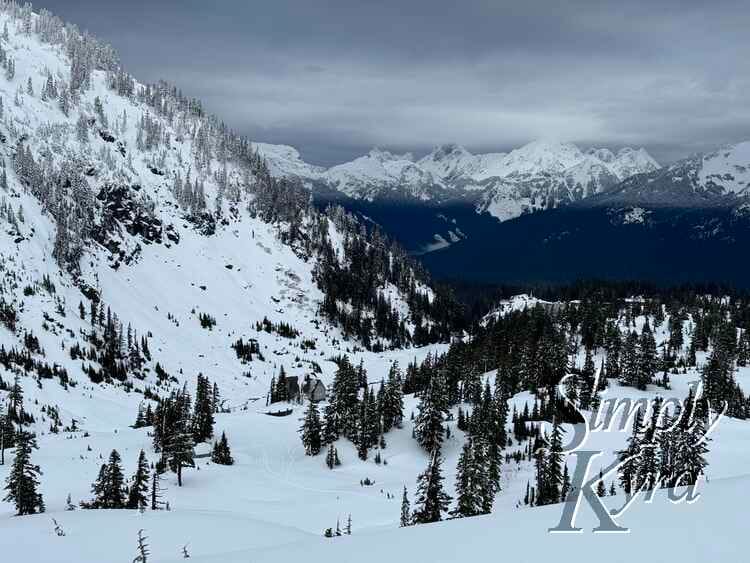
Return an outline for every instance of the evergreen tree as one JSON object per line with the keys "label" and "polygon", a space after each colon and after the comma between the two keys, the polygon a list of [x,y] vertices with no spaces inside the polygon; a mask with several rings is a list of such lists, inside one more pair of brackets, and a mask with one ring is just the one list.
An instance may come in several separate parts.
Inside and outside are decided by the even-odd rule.
{"label": "evergreen tree", "polygon": [[602,471],[600,469],[599,476],[599,480],[597,483],[596,493],[598,497],[602,497],[606,496],[606,491],[605,484],[604,484]]}
{"label": "evergreen tree", "polygon": [[195,443],[200,443],[210,439],[213,435],[214,415],[214,407],[211,390],[210,383],[202,374],[198,374],[192,424],[193,428],[193,438]]}
{"label": "evergreen tree", "polygon": [[222,432],[221,438],[215,442],[212,451],[211,458],[214,463],[221,465],[234,465],[234,460],[231,453],[226,434]]}
{"label": "evergreen tree", "polygon": [[563,452],[562,435],[564,431],[560,424],[555,420],[549,443],[549,455],[547,461],[546,486],[545,497],[551,503],[556,503],[562,498],[561,489],[564,480],[562,467],[566,465],[564,462]]}
{"label": "evergreen tree", "polygon": [[476,474],[477,466],[474,462],[473,453],[473,448],[471,440],[468,440],[464,443],[462,451],[457,463],[455,484],[456,492],[455,498],[457,503],[451,514],[454,517],[458,518],[474,516],[481,513],[481,491],[479,490],[480,481]]}
{"label": "evergreen tree", "polygon": [[182,473],[184,468],[189,467],[195,467],[194,456],[194,449],[193,436],[190,427],[190,421],[186,416],[183,408],[183,415],[177,422],[172,433],[168,438],[164,448],[165,459],[170,467],[170,470],[177,474],[178,486],[182,487]]}
{"label": "evergreen tree", "polygon": [[658,360],[655,340],[648,322],[644,324],[639,343],[639,350],[638,365],[636,385],[638,389],[645,390],[647,385],[653,382],[655,376],[658,368]]}
{"label": "evergreen tree", "polygon": [[286,373],[283,364],[280,369],[279,375],[276,384],[276,388],[271,402],[287,402],[291,400],[291,397],[289,396],[289,392]]}
{"label": "evergreen tree", "polygon": [[334,444],[330,444],[326,456],[326,464],[330,470],[336,466],[340,465],[340,463],[337,450]]}
{"label": "evergreen tree", "polygon": [[626,495],[632,495],[634,486],[638,483],[636,482],[641,452],[641,439],[640,435],[642,424],[642,414],[639,408],[634,419],[632,433],[628,439],[626,448],[618,453],[618,458],[620,462],[618,466],[619,481],[622,488]]}
{"label": "evergreen tree", "polygon": [[595,380],[595,367],[592,354],[591,349],[587,347],[585,355],[585,359],[583,368],[581,372],[580,381],[579,397],[580,407],[585,410],[590,410],[592,398],[596,392],[594,388]]}
{"label": "evergreen tree", "polygon": [[300,429],[302,442],[305,448],[306,455],[317,455],[320,451],[322,446],[321,429],[321,424],[316,403],[313,401],[309,401],[307,412],[304,421],[303,425]]}
{"label": "evergreen tree", "polygon": [[560,492],[560,502],[567,502],[568,498],[571,488],[571,483],[569,474],[567,464],[564,464],[564,467],[562,479],[562,484]]}
{"label": "evergreen tree", "polygon": [[126,492],[125,481],[121,465],[121,458],[119,454],[116,450],[112,450],[108,462],[101,466],[97,479],[92,486],[93,500],[89,502],[81,502],[82,508],[107,509],[120,509],[126,507]]}
{"label": "evergreen tree", "polygon": [[427,468],[418,478],[417,493],[413,518],[414,523],[421,524],[435,522],[442,520],[442,513],[446,511],[451,500],[450,496],[444,492],[442,483],[441,466],[442,461],[439,450],[435,450]]}
{"label": "evergreen tree", "polygon": [[680,418],[674,443],[674,462],[675,486],[695,484],[707,465],[706,456],[708,452],[708,438],[705,438],[705,423],[702,417],[692,415],[690,410],[693,398],[691,389],[683,408],[684,415]]}
{"label": "evergreen tree", "polygon": [[381,412],[383,428],[383,432],[389,432],[394,426],[399,427],[403,418],[403,405],[402,382],[402,377],[398,362],[394,362],[391,366],[384,389],[382,401]]}
{"label": "evergreen tree", "polygon": [[448,409],[446,392],[442,373],[438,370],[432,377],[427,388],[421,396],[415,423],[415,436],[418,442],[425,450],[434,452],[440,449],[444,436],[443,422]]}
{"label": "evergreen tree", "polygon": [[14,503],[17,515],[28,515],[45,511],[42,495],[38,491],[39,482],[38,478],[41,473],[38,467],[32,464],[31,459],[32,450],[37,448],[35,436],[20,429],[15,438],[15,457],[6,481],[6,492],[5,501]]}
{"label": "evergreen tree", "polygon": [[637,333],[631,331],[626,338],[622,352],[622,357],[620,369],[620,381],[622,385],[637,387],[639,380],[639,362],[638,343],[639,341]]}
{"label": "evergreen tree", "polygon": [[127,508],[132,509],[138,509],[147,506],[149,489],[150,473],[148,462],[146,458],[145,452],[141,449],[138,460],[136,471],[132,479],[128,494]]}
{"label": "evergreen tree", "polygon": [[159,471],[154,471],[151,482],[151,510],[160,510],[163,504],[161,500],[161,477]]}

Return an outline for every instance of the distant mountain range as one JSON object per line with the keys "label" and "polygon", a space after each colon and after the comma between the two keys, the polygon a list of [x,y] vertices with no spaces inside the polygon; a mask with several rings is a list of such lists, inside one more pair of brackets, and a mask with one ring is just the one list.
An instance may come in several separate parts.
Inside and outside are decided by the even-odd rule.
{"label": "distant mountain range", "polygon": [[660,165],[643,149],[624,148],[614,154],[610,149],[592,148],[584,152],[572,143],[536,141],[507,153],[473,154],[457,144],[440,145],[418,161],[410,154],[398,155],[377,148],[352,161],[326,169],[305,163],[294,148],[281,145],[257,144],[256,148],[265,156],[273,173],[299,178],[316,192],[370,202],[383,201],[440,204],[462,201],[474,204],[478,213],[487,212],[500,220],[508,220],[529,212],[576,201],[605,190],[633,175],[655,171]]}
{"label": "distant mountain range", "polygon": [[656,281],[725,281],[744,286],[750,285],[750,271],[743,258],[750,241],[750,142],[736,144],[660,167],[645,149],[624,148],[616,152],[600,148],[582,150],[570,143],[536,141],[507,153],[473,154],[458,145],[441,145],[421,159],[375,150],[350,162],[327,169],[306,164],[295,149],[271,145],[256,145],[274,174],[299,178],[322,204],[334,201],[374,221],[413,252],[423,255],[423,260],[437,277],[480,280],[484,282],[559,283],[587,277],[649,279]]}

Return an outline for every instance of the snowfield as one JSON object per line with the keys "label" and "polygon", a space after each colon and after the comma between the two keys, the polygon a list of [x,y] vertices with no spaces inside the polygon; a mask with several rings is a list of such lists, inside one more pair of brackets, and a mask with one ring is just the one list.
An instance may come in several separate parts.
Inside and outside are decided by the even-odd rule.
{"label": "snowfield", "polygon": [[[558,523],[563,505],[518,508],[527,480],[533,480],[533,469],[528,462],[504,464],[502,485],[493,515],[398,529],[401,490],[405,485],[413,497],[415,479],[429,459],[411,437],[410,411],[416,410],[416,400],[407,396],[405,428],[388,433],[384,454],[387,466],[358,460],[355,447],[343,438],[337,442],[343,466],[329,471],[322,455],[305,457],[298,433],[304,407],[296,406],[291,417],[267,417],[265,404],[251,403],[248,408],[217,416],[216,432],[227,431],[236,465],[224,467],[199,458],[197,469],[186,471],[184,486],[178,489],[174,475],[168,472],[163,480],[170,511],[65,510],[67,494],[76,502],[90,498],[89,487],[108,452],[116,447],[123,457],[125,474],[131,474],[140,448],[155,462],[147,429],[128,429],[136,404],[92,391],[93,400],[67,398],[69,402],[89,411],[98,424],[82,426],[89,431],[42,436],[34,460],[43,468],[42,487],[48,512],[37,516],[13,517],[10,505],[0,505],[0,551],[31,554],[34,562],[79,562],[128,561],[134,557],[138,530],[143,529],[150,542],[153,562],[180,560],[184,544],[196,561],[234,562],[306,559],[312,561],[381,561],[385,558],[451,562],[498,552],[519,561],[537,561],[541,553],[556,553],[560,561],[598,561],[605,556],[614,561],[630,561],[634,553],[646,551],[657,560],[678,552],[684,561],[735,560],[744,519],[739,511],[749,497],[747,468],[750,463],[750,424],[724,418],[711,438],[707,482],[699,486],[700,498],[694,503],[671,504],[664,490],[658,490],[652,503],[637,502],[617,523],[630,528],[630,534],[592,534],[596,521],[585,502],[575,523],[584,529],[580,535],[549,534],[547,530]],[[605,452],[593,470],[614,460],[614,451],[623,447],[627,433],[593,433],[586,447]],[[464,434],[454,428],[444,447],[446,488],[453,490],[453,472]],[[407,361],[408,354],[366,357],[372,380],[393,360]],[[344,522],[352,514],[352,537],[322,538],[323,529]],[[674,396],[683,396],[696,374],[673,377]],[[633,396],[633,390],[612,383],[603,398]],[[750,389],[750,370],[741,371],[737,381]],[[519,409],[532,397],[523,392],[512,399]],[[56,536],[52,518],[64,529],[65,537]],[[620,496],[604,499],[613,507],[624,498]],[[359,484],[365,477],[375,481],[371,487]],[[653,399],[657,388],[643,395]],[[3,479],[8,465],[0,470]]]}

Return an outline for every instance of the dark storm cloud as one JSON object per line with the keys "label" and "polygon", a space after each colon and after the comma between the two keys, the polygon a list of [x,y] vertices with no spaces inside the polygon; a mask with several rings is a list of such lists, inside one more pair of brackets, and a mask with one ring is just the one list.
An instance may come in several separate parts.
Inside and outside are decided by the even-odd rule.
{"label": "dark storm cloud", "polygon": [[473,150],[502,150],[538,137],[554,137],[586,144],[645,145],[658,159],[671,160],[691,152],[750,137],[750,9],[746,1],[719,2],[663,0],[534,2],[410,0],[374,2],[297,0],[202,2],[178,1],[45,0],[34,5],[48,9],[111,42],[119,50],[128,69],[143,80],[166,78],[204,101],[233,126],[257,140],[296,145],[310,161],[327,164],[343,161],[374,145],[423,153],[436,143],[458,142]]}

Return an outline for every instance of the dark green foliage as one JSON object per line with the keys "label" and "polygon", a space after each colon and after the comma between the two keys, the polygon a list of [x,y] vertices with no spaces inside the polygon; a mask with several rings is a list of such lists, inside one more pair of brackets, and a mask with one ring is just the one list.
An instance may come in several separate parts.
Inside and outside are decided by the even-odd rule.
{"label": "dark green foliage", "polygon": [[313,401],[309,401],[308,406],[303,425],[300,429],[301,439],[304,446],[306,455],[314,456],[320,453],[322,446],[321,427],[321,423],[316,403]]}
{"label": "dark green foliage", "polygon": [[214,463],[221,465],[233,465],[234,463],[228,443],[226,435],[223,431],[221,437],[221,438],[215,443],[212,450],[211,459]]}
{"label": "dark green foliage", "polygon": [[198,443],[206,441],[213,437],[214,414],[214,405],[212,388],[208,379],[199,373],[197,377],[197,382],[193,416],[192,420],[193,436],[194,443]]}
{"label": "dark green foliage", "polygon": [[150,474],[149,465],[144,451],[141,450],[138,458],[136,471],[131,480],[130,486],[128,491],[128,495],[126,507],[130,509],[142,509],[148,506]]}
{"label": "dark green foliage", "polygon": [[126,499],[127,491],[125,485],[125,481],[121,465],[121,458],[119,454],[116,450],[112,450],[108,462],[101,466],[97,479],[92,485],[92,491],[94,498],[88,502],[81,502],[82,508],[91,509],[120,509],[126,507]]}
{"label": "dark green foliage", "polygon": [[413,522],[417,524],[431,523],[442,520],[442,515],[448,508],[451,498],[443,489],[441,469],[442,460],[439,451],[435,451],[426,470],[417,479],[417,491],[413,516]]}
{"label": "dark green foliage", "polygon": [[17,516],[44,512],[45,508],[42,496],[38,491],[39,483],[38,477],[41,473],[38,467],[31,462],[31,452],[37,448],[35,437],[31,434],[19,429],[15,439],[15,457],[6,481],[5,489],[7,493],[3,500],[7,502],[12,502],[15,506]]}

